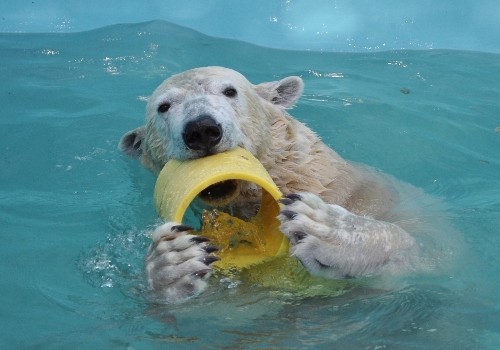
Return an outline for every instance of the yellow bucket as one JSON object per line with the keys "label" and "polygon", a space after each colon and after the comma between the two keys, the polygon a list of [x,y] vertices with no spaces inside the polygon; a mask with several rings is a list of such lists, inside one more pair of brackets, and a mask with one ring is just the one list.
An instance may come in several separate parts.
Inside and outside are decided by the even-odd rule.
{"label": "yellow bucket", "polygon": [[[244,224],[240,219],[230,217],[226,214],[226,219],[218,222],[209,229],[202,228],[201,234],[213,240],[220,248],[218,254],[221,259],[213,265],[223,270],[241,269],[270,260],[275,257],[285,255],[288,250],[288,240],[279,230],[279,222],[276,218],[279,212],[279,205],[277,201],[283,196],[261,163],[249,152],[241,148],[193,160],[184,161],[172,160],[167,163],[159,174],[154,191],[154,199],[158,212],[165,220],[182,223],[187,209],[193,200],[203,191],[214,184],[228,180],[242,180],[254,183],[262,188],[262,197],[260,209],[256,216]],[[252,239],[238,241],[242,230],[247,234],[253,235]],[[221,236],[220,231],[227,231]]]}

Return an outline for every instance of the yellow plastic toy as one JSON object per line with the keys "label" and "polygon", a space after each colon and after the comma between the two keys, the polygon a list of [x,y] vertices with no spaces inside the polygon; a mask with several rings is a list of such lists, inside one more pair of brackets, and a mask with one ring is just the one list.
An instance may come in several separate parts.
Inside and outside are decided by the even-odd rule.
{"label": "yellow plastic toy", "polygon": [[[256,216],[247,222],[218,211],[206,212],[202,218],[203,226],[200,234],[211,239],[212,243],[219,247],[218,256],[222,259],[213,265],[224,271],[241,270],[248,267],[268,261],[275,257],[282,256],[288,252],[288,240],[279,230],[279,222],[276,218],[279,212],[279,206],[277,200],[283,196],[261,163],[249,152],[241,148],[233,150],[193,160],[183,161],[172,160],[168,162],[160,173],[155,186],[154,195],[155,204],[159,213],[165,220],[182,223],[187,209],[194,199],[201,194],[206,197],[210,197],[210,191],[217,191],[215,184],[222,184],[230,186],[232,182],[227,180],[243,180],[258,184],[262,189],[262,199],[260,209]],[[227,197],[217,196],[217,205],[222,206],[234,199],[230,193]],[[234,191],[235,196],[239,191]]]}

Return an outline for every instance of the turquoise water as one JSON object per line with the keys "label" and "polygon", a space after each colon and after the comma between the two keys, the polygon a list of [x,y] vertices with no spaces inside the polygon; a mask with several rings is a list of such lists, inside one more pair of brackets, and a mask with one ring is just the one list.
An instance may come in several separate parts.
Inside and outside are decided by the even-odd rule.
{"label": "turquoise water", "polygon": [[133,23],[156,19],[161,19],[187,27],[215,37],[237,39],[263,46],[287,49],[345,52],[362,52],[401,49],[433,49],[440,48],[482,51],[500,53],[500,36],[493,34],[500,32],[500,2],[496,0],[406,0],[403,5],[399,0],[316,0],[312,1],[280,0],[229,1],[223,0],[200,1],[196,0],[129,0],[125,2],[120,0],[71,0],[19,1],[0,0],[0,32],[77,32],[119,23]]}
{"label": "turquoise water", "polygon": [[[88,32],[68,34],[0,34],[1,73],[0,166],[1,277],[0,348],[11,348],[244,349],[262,348],[305,349],[356,348],[360,349],[463,348],[496,349],[500,344],[500,130],[500,55],[475,52],[435,50],[364,53],[327,53],[266,49],[237,41],[212,38],[162,21],[130,25],[117,25]],[[362,285],[339,297],[298,299],[253,286],[217,283],[201,298],[176,307],[149,304],[144,296],[142,261],[148,242],[145,231],[158,221],[151,199],[155,177],[119,153],[116,146],[122,134],[142,123],[146,97],[166,76],[195,66],[220,65],[237,69],[254,82],[278,79],[287,75],[301,75],[305,81],[307,90],[292,114],[319,132],[323,139],[347,159],[372,165],[443,200],[447,218],[461,234],[465,248],[457,254],[455,266],[441,276],[412,278],[391,290],[375,290]]]}

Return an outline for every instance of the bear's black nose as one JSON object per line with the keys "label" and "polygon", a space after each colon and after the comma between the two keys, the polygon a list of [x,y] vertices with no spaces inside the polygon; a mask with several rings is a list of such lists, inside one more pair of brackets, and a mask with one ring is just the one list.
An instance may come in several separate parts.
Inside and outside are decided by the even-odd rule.
{"label": "bear's black nose", "polygon": [[223,131],[220,125],[209,115],[201,115],[194,120],[187,122],[184,128],[183,139],[185,144],[192,150],[204,150],[208,153],[212,147],[218,144],[222,138]]}

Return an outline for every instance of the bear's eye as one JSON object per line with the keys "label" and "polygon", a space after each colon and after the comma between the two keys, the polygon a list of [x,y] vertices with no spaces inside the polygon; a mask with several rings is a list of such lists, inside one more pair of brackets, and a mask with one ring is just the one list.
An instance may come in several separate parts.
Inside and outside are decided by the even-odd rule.
{"label": "bear's eye", "polygon": [[237,94],[237,92],[235,88],[232,87],[228,87],[223,90],[223,94],[227,97],[229,97],[231,98],[236,96]]}
{"label": "bear's eye", "polygon": [[164,113],[168,111],[171,105],[169,105],[171,104],[166,102],[161,104],[160,104],[157,109],[158,113]]}

